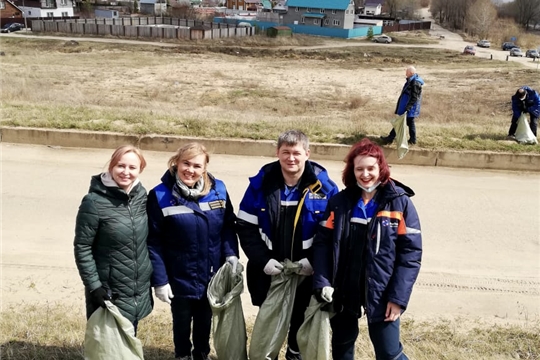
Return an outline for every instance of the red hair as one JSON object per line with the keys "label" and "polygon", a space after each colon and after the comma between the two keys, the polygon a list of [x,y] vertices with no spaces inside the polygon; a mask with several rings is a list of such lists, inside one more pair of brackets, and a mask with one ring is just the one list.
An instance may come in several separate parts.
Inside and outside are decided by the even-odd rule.
{"label": "red hair", "polygon": [[365,138],[352,146],[345,159],[346,164],[342,174],[342,179],[343,183],[347,188],[356,185],[357,181],[354,172],[354,161],[357,156],[368,156],[376,159],[380,170],[380,175],[379,180],[383,185],[387,183],[390,177],[390,170],[381,147],[370,140]]}

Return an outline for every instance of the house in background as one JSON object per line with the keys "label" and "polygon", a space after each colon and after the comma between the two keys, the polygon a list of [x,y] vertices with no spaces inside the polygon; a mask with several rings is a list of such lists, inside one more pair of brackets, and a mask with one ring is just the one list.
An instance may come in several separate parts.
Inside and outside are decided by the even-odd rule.
{"label": "house in background", "polygon": [[374,15],[372,16],[380,15],[382,11],[382,6],[384,2],[384,0],[366,0],[364,8],[364,15]]}
{"label": "house in background", "polygon": [[308,0],[288,0],[287,5],[288,11],[283,16],[282,24],[290,24],[343,29],[352,29],[354,26],[355,13],[354,8],[354,0],[320,0],[316,1]]}
{"label": "house in background", "polygon": [[14,3],[23,11],[25,18],[37,18],[52,17],[50,18],[70,17],[74,17],[74,2],[71,0],[15,0]]}
{"label": "house in background", "polygon": [[162,15],[166,13],[167,11],[167,1],[165,0],[140,0],[139,5],[139,11],[141,14],[158,15]]}
{"label": "house in background", "polygon": [[21,9],[15,5],[12,1],[8,0],[0,0],[0,18],[3,19],[18,19],[23,17],[23,13]]}

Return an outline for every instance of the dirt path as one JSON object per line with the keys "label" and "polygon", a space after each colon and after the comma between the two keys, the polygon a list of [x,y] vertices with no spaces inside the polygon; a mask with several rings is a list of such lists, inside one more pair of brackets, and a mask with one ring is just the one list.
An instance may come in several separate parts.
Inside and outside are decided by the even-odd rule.
{"label": "dirt path", "polygon": [[[461,323],[474,325],[477,320],[489,323],[526,323],[540,318],[540,176],[536,174],[467,170],[392,165],[393,176],[413,188],[417,194],[413,199],[421,218],[424,243],[423,265],[406,316],[418,320],[434,321],[440,318],[462,319]],[[73,236],[75,216],[81,199],[87,191],[91,175],[99,173],[110,155],[110,150],[68,149],[1,143],[2,163],[2,205],[3,209],[0,300],[2,312],[21,304],[52,304],[60,302],[74,306],[74,312],[83,312],[83,288],[73,260]],[[211,155],[210,171],[226,183],[236,210],[247,185],[248,177],[254,175],[263,164],[274,159],[258,157]],[[168,153],[145,152],[148,166],[142,175],[142,182],[148,190],[156,185],[165,170]],[[339,180],[343,164],[336,161],[320,161],[328,170],[333,179]],[[243,295],[244,310],[248,318],[254,317],[257,309],[251,306],[247,289]],[[158,301],[155,308],[165,309],[166,305]]]}

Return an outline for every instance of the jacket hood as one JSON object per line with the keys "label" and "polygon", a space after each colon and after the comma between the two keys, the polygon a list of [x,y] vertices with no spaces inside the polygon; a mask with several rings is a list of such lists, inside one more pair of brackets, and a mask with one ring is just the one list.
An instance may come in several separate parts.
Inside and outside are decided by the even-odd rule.
{"label": "jacket hood", "polygon": [[405,195],[411,197],[415,195],[414,191],[409,187],[398,181],[394,179],[390,178],[388,182],[383,186],[385,195],[385,198],[389,198],[392,199],[399,196]]}
{"label": "jacket hood", "polygon": [[415,74],[413,75],[407,80],[412,81],[416,81],[418,82],[423,86],[425,82],[424,81],[418,74]]}

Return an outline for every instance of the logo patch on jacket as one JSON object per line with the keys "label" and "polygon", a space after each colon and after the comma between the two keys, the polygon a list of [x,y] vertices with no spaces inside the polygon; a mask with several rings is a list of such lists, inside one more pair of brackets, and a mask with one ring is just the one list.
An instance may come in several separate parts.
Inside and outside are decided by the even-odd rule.
{"label": "logo patch on jacket", "polygon": [[208,205],[211,210],[222,208],[224,208],[226,207],[226,203],[225,200],[216,200],[214,201],[208,202]]}
{"label": "logo patch on jacket", "polygon": [[322,194],[309,192],[308,194],[308,198],[317,200],[326,199],[326,195]]}

